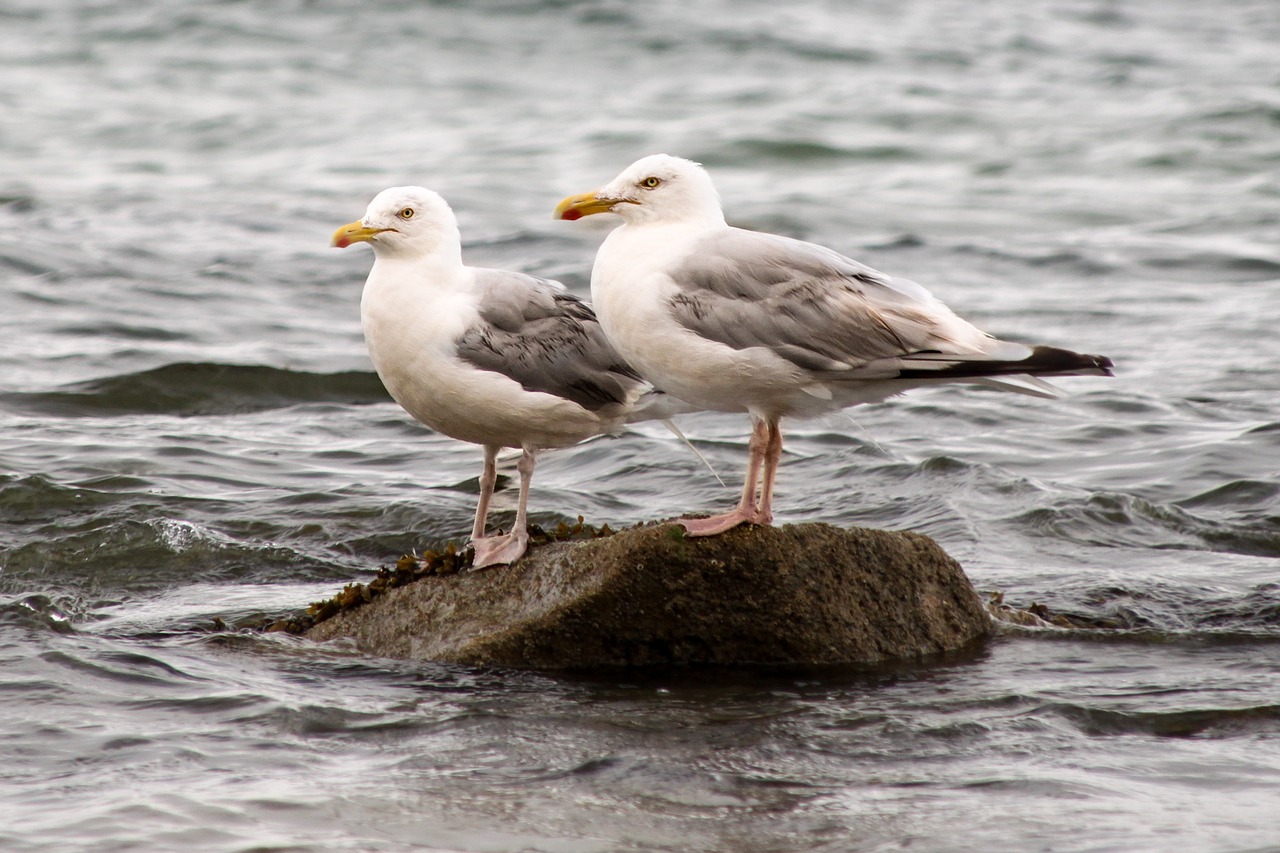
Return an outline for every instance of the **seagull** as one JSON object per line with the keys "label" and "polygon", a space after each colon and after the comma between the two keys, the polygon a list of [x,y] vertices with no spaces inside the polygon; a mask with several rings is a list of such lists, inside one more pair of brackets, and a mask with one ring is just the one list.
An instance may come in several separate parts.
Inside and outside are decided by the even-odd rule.
{"label": "seagull", "polygon": [[748,413],[753,421],[747,471],[740,501],[733,510],[706,518],[679,519],[689,536],[716,535],[744,523],[766,525],[772,522],[772,496],[782,448],[781,418],[817,416],[863,403],[878,402],[917,387],[962,382],[1045,397],[1061,396],[1057,389],[1037,376],[1112,375],[1112,360],[1048,346],[1032,346],[996,339],[959,317],[917,283],[888,276],[827,248],[809,242],[728,226],[715,188],[705,168],[686,159],[660,154],[639,159],[601,189],[563,199],[554,214],[565,221],[611,211],[624,223],[609,234],[596,255],[591,278],[591,297],[601,325],[620,354],[657,388],[707,410]]}
{"label": "seagull", "polygon": [[[460,234],[454,211],[438,193],[411,186],[385,189],[372,200],[363,218],[337,229],[331,242],[337,248],[368,242],[375,260],[364,286],[361,302],[362,327],[372,362],[389,393],[409,414],[438,433],[483,447],[484,463],[471,541],[476,569],[515,562],[528,548],[527,502],[538,451],[569,446],[598,435],[616,432],[628,421],[666,418],[681,408],[647,384],[607,341],[590,306],[555,282],[516,272],[463,265]],[[520,487],[516,520],[509,534],[486,536],[485,524],[496,479],[496,459],[501,448],[519,448]]]}

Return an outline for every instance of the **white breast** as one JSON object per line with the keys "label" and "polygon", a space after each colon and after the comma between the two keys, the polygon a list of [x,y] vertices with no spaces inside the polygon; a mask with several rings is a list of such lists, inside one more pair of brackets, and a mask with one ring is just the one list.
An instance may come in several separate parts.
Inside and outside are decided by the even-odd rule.
{"label": "white breast", "polygon": [[361,301],[362,324],[371,359],[388,392],[408,413],[431,428],[453,438],[478,444],[539,448],[567,446],[611,428],[599,416],[570,401],[545,393],[525,391],[519,383],[493,371],[480,370],[456,357],[456,342],[479,319],[475,297],[469,286],[470,269],[464,279],[432,283],[441,286],[423,287],[421,270],[409,272],[379,261],[369,276]]}

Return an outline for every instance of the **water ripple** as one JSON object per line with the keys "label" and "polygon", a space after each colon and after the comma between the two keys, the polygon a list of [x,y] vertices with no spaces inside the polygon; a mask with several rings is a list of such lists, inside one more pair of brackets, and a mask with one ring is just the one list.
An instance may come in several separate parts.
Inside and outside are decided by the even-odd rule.
{"label": "water ripple", "polygon": [[1008,520],[1031,532],[1091,545],[1216,551],[1266,557],[1280,557],[1280,516],[1270,516],[1260,520],[1245,519],[1238,522],[1200,517],[1179,506],[1154,503],[1131,495],[1111,493],[1096,493],[1084,499],[1061,500],[1053,506],[1029,511]]}
{"label": "water ripple", "polygon": [[182,362],[136,373],[81,382],[56,392],[11,392],[0,394],[0,406],[23,413],[69,417],[116,416],[126,414],[167,414],[187,416],[207,416],[253,412],[308,403],[333,403],[345,405],[369,405],[390,400],[376,374],[369,372],[349,372],[337,374],[318,374],[261,366]]}

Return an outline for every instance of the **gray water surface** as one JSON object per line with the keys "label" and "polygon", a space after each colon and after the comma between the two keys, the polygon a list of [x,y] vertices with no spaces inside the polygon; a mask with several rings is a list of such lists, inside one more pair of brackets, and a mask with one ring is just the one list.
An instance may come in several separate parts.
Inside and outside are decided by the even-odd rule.
{"label": "gray water surface", "polygon": [[[17,851],[953,851],[1280,851],[1280,23],[1273,3],[1123,2],[571,3],[100,2],[0,3],[0,655],[0,848]],[[581,294],[608,221],[552,222],[553,205],[658,150],[699,160],[713,172],[731,223],[810,239],[922,284],[992,334],[1112,356],[1118,377],[1063,379],[1070,396],[1053,402],[951,387],[788,427],[777,519],[916,530],[937,538],[982,591],[1123,627],[1114,633],[1007,629],[964,658],[874,672],[674,672],[570,677],[389,662],[234,627],[296,610],[414,549],[437,547],[470,531],[480,451],[417,427],[384,395],[363,351],[357,304],[370,253],[328,249],[328,236],[386,186],[424,183],[448,197],[460,217],[468,261],[556,277]],[[729,488],[659,426],[544,456],[534,483],[533,521],[628,524],[732,503],[748,433],[741,416],[702,414],[680,422]],[[514,500],[502,493],[497,520],[510,521]]]}

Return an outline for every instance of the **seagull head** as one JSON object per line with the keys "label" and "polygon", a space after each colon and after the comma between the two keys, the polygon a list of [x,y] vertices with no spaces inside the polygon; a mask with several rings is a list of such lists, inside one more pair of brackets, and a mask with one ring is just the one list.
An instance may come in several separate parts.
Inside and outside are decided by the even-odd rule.
{"label": "seagull head", "polygon": [[460,254],[460,236],[456,218],[451,208],[439,194],[421,187],[408,186],[385,189],[375,197],[361,220],[342,226],[332,236],[331,245],[341,249],[358,242],[368,242],[378,256],[418,257],[431,255],[443,249]]}
{"label": "seagull head", "polygon": [[607,184],[595,191],[569,197],[560,202],[555,211],[556,219],[572,220],[596,213],[611,212],[621,216],[626,224],[647,224],[692,223],[724,224],[724,219],[719,197],[705,169],[696,162],[664,154],[656,154],[639,159]]}

